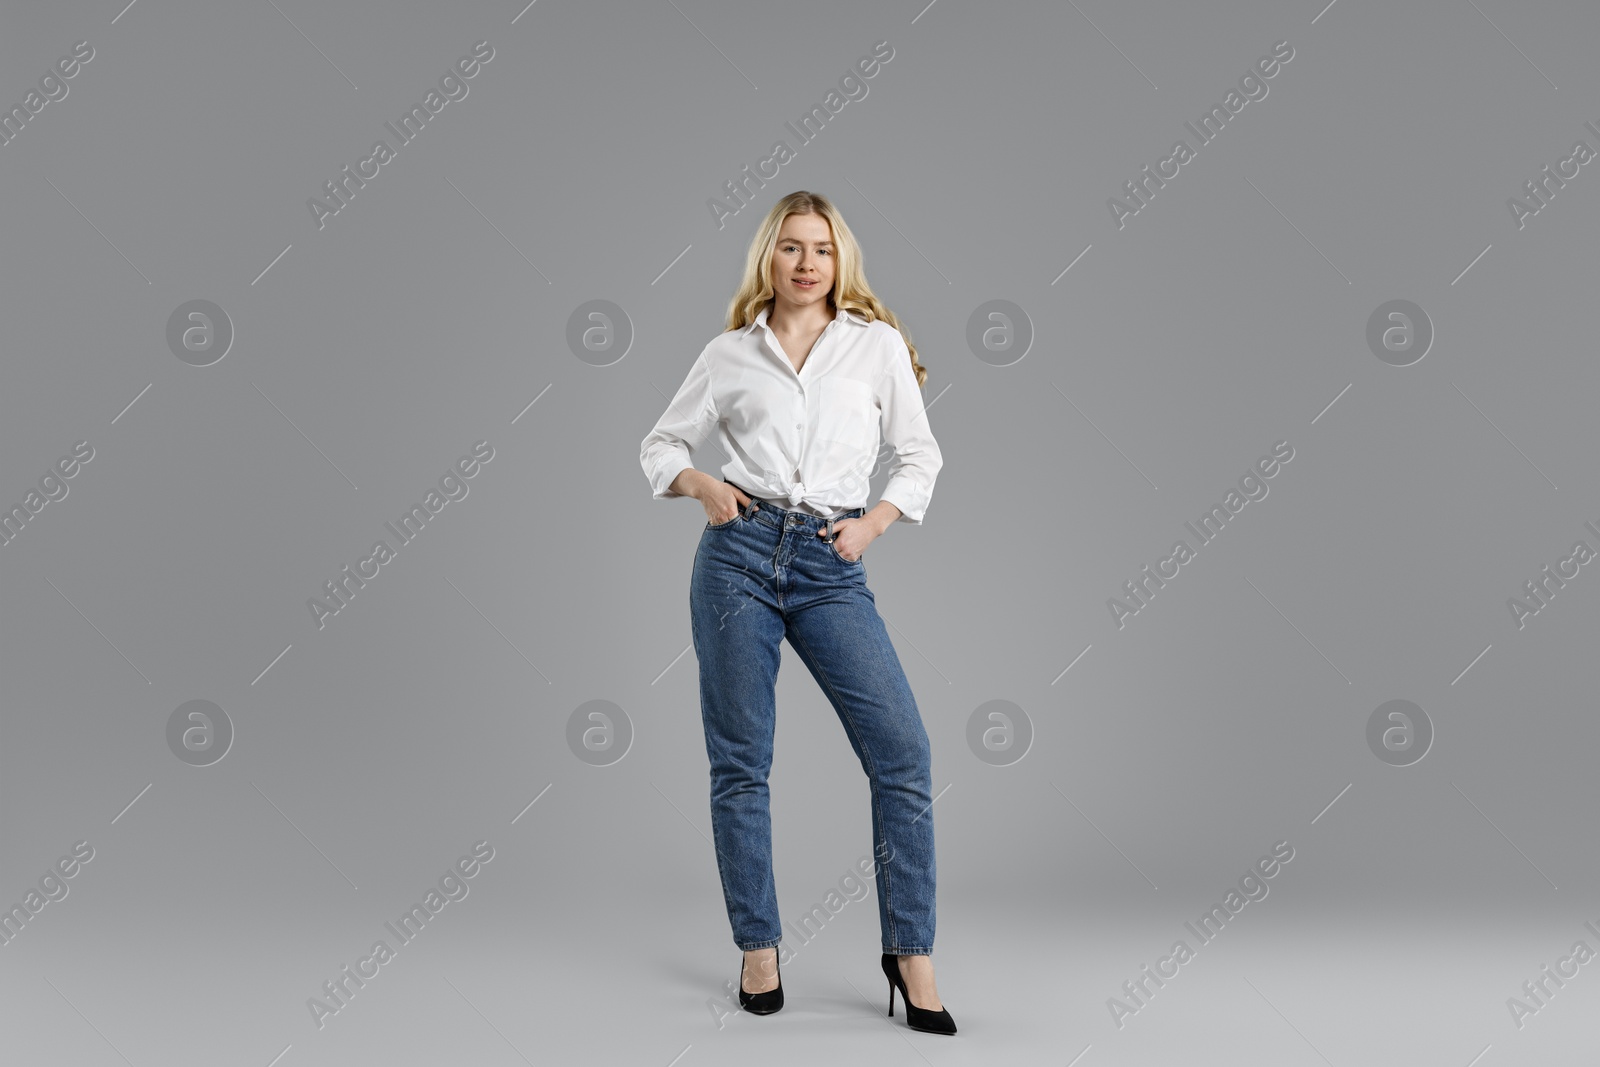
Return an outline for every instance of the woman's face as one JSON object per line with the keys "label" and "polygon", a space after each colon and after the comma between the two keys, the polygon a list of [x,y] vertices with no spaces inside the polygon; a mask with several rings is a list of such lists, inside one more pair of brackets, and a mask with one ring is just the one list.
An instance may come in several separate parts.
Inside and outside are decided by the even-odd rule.
{"label": "woman's face", "polygon": [[824,217],[814,214],[789,214],[783,222],[773,252],[770,267],[776,299],[792,311],[818,304],[826,307],[835,279],[836,250],[832,238],[831,228]]}

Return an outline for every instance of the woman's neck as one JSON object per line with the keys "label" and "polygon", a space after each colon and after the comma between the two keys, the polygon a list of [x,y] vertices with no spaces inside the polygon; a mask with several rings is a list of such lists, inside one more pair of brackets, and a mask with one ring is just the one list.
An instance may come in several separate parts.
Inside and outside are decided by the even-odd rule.
{"label": "woman's neck", "polygon": [[804,307],[784,307],[782,302],[775,299],[768,313],[768,323],[775,333],[788,334],[803,334],[815,332],[825,327],[838,314],[831,300],[825,305],[817,304]]}

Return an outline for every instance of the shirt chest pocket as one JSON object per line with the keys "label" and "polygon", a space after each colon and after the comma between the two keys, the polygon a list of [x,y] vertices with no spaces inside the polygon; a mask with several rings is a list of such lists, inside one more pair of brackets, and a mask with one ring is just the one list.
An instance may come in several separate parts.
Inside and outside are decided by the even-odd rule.
{"label": "shirt chest pocket", "polygon": [[877,443],[877,413],[871,386],[858,380],[840,377],[827,377],[818,382],[817,402],[820,406],[817,416],[818,437],[822,440],[840,443],[855,448],[870,448]]}

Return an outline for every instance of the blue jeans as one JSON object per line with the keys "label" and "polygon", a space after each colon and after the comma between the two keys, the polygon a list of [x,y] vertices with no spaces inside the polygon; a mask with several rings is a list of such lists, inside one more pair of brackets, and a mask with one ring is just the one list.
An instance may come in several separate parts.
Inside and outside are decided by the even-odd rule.
{"label": "blue jeans", "polygon": [[[710,798],[715,850],[734,941],[743,951],[779,945],[781,930],[773,872],[768,777],[772,759],[780,644],[785,637],[828,697],[869,780],[882,951],[899,955],[931,955],[935,929],[935,863],[930,744],[913,695],[866,581],[864,562],[845,560],[819,532],[826,520],[754,500],[730,522],[706,526],[695,556],[690,595],[693,642],[698,660],[702,715],[710,772]],[[863,509],[854,507],[838,517],[861,517]]]}

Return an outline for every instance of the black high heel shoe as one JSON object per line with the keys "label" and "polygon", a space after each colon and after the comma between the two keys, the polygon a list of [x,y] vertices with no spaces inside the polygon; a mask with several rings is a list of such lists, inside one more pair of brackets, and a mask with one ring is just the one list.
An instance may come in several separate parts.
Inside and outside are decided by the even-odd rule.
{"label": "black high heel shoe", "polygon": [[910,1001],[904,980],[899,970],[897,955],[885,953],[881,958],[882,969],[890,984],[889,1018],[894,1016],[894,995],[897,988],[905,1003],[908,1025],[913,1029],[925,1032],[949,1035],[957,1033],[956,1025],[948,1011],[942,1008],[936,1011],[917,1007]]}
{"label": "black high heel shoe", "polygon": [[775,955],[774,962],[779,984],[772,990],[755,993],[746,992],[743,987],[744,962],[741,962],[739,997],[740,1003],[744,1010],[759,1015],[771,1014],[782,1008],[784,1003],[784,997],[781,981],[781,967]]}

